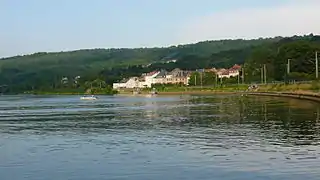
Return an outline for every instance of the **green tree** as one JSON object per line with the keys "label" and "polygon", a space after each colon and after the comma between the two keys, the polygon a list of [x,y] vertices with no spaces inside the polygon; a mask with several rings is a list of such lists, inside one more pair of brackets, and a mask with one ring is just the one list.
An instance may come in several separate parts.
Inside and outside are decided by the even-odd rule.
{"label": "green tree", "polygon": [[201,85],[201,81],[200,74],[199,72],[193,72],[190,77],[188,85],[189,84],[191,86],[197,86]]}

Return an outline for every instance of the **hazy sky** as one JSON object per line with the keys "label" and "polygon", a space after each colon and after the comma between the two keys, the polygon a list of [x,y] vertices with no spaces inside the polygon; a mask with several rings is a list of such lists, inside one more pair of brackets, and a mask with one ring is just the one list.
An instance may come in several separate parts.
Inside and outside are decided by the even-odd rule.
{"label": "hazy sky", "polygon": [[313,0],[186,0],[0,0],[0,57],[17,55],[48,51],[62,51],[89,48],[132,47],[143,47],[166,46],[207,40],[233,38],[253,38],[275,36],[287,36],[297,34],[320,34],[320,1]]}

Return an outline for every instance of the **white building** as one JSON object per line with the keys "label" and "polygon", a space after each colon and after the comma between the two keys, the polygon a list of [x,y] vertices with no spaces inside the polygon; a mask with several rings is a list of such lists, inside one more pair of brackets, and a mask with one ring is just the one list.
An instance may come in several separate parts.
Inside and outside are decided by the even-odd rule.
{"label": "white building", "polygon": [[139,81],[138,77],[132,77],[129,79],[125,79],[121,81],[118,83],[113,83],[113,89],[129,88],[134,88],[139,87]]}
{"label": "white building", "polygon": [[141,78],[136,77],[132,77],[129,79],[125,79],[121,81],[118,83],[113,83],[113,89],[118,89],[125,88],[129,89],[136,88],[142,88],[151,87],[151,85],[156,83],[156,79],[154,78],[161,72],[159,71],[154,71],[152,72],[143,74]]}
{"label": "white building", "polygon": [[240,66],[236,64],[234,66],[229,69],[221,69],[216,71],[218,72],[216,72],[219,78],[229,78],[238,76],[240,73],[241,66]]}
{"label": "white building", "polygon": [[154,72],[147,73],[142,75],[142,79],[143,78],[141,82],[140,83],[139,87],[142,88],[147,87],[151,87],[151,85],[156,83],[156,79],[154,78],[161,72],[159,71],[152,71]]}
{"label": "white building", "polygon": [[154,71],[149,73],[145,73],[140,77],[133,77],[129,79],[120,81],[119,83],[113,83],[113,88],[116,89],[127,88],[125,89],[142,88],[151,88],[152,84],[178,84],[182,83],[186,85],[188,85],[188,84],[190,77],[191,72],[187,71],[183,71],[177,68],[169,72],[163,70],[159,71]]}

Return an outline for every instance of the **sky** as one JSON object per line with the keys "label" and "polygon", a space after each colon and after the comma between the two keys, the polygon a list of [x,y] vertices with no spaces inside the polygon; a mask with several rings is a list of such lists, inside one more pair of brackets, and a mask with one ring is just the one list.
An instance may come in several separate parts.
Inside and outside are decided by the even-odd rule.
{"label": "sky", "polygon": [[59,0],[0,0],[0,57],[5,57],[28,54],[39,52],[67,51],[80,49],[107,48],[161,47],[189,43],[193,43],[206,40],[233,39],[239,38],[250,39],[264,37],[285,36],[309,34],[320,34],[320,1],[315,0],[187,0]]}

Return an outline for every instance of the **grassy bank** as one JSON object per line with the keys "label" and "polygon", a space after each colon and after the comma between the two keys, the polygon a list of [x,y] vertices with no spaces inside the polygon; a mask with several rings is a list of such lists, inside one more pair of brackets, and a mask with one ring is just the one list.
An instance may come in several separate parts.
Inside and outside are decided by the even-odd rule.
{"label": "grassy bank", "polygon": [[283,84],[272,84],[260,86],[258,90],[254,92],[248,92],[245,94],[250,95],[267,96],[284,97],[300,99],[309,100],[313,101],[320,102],[320,85],[319,81],[315,81],[311,83]]}
{"label": "grassy bank", "polygon": [[[190,87],[182,86],[178,86],[174,87],[172,86],[166,87],[156,88],[157,92],[161,95],[162,94],[170,95],[168,94],[206,94],[225,93],[231,93],[242,92],[246,90],[247,89],[247,85],[231,85],[233,86],[229,86],[213,87],[214,86],[208,87],[202,87],[188,86]],[[132,94],[134,90],[132,89],[124,89],[119,91],[119,94]],[[141,94],[149,94],[152,89],[153,88],[146,88],[140,90]]]}
{"label": "grassy bank", "polygon": [[[246,92],[248,89],[248,85],[244,84],[237,84],[233,85],[213,86],[205,86],[201,87],[197,86],[167,86],[155,87],[159,94],[200,94],[233,93]],[[312,95],[316,94],[320,94],[320,81],[315,81],[308,84],[275,84],[259,85],[259,89],[255,92],[281,92],[285,93],[308,94]],[[110,95],[119,93],[120,94],[132,94],[133,89],[126,89],[118,91],[115,91],[109,88],[93,88],[91,89],[57,89],[53,91],[31,91],[25,93],[31,94],[54,95],[81,95],[85,94],[106,95]],[[141,94],[149,94],[152,88],[147,88],[145,89],[141,89]]]}
{"label": "grassy bank", "polygon": [[320,83],[317,81],[315,81],[309,84],[276,84],[261,86],[257,92],[268,92],[275,93],[273,92],[282,93],[300,94],[302,95],[320,95]]}
{"label": "grassy bank", "polygon": [[[215,87],[214,86],[200,87],[190,86],[186,87],[182,86],[181,87],[177,86],[170,86],[168,87],[164,86],[159,88],[159,87],[156,88],[160,95],[161,94],[203,94],[226,93],[240,93],[247,92],[248,88],[248,85],[245,85],[241,84],[239,85],[227,85]],[[316,81],[315,82],[308,84],[275,84],[259,85],[259,89],[254,92],[289,92],[293,93],[294,92],[298,93],[311,94],[315,94],[319,92],[320,92],[320,83]],[[119,91],[120,94],[132,94],[133,90],[134,89],[127,89]],[[153,89],[149,88],[145,88],[147,89],[141,89],[141,93],[144,94],[148,94]]]}
{"label": "grassy bank", "polygon": [[317,82],[312,82],[314,83],[306,84],[273,84],[261,86],[259,89],[259,91],[269,91],[274,92],[291,91],[307,91],[318,92],[320,89],[320,84]]}

